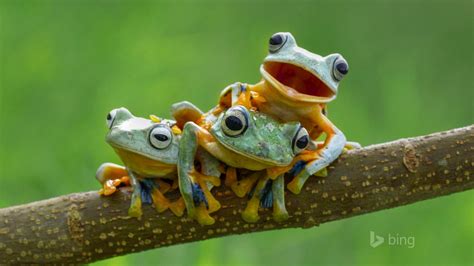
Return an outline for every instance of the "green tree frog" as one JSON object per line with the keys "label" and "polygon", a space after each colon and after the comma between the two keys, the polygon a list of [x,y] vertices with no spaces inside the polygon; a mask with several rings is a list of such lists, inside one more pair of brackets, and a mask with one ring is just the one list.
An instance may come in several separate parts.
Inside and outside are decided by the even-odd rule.
{"label": "green tree frog", "polygon": [[340,155],[346,144],[346,139],[343,133],[324,115],[326,104],[335,99],[338,91],[339,83],[348,72],[349,68],[347,61],[339,54],[331,54],[324,57],[310,52],[298,46],[294,37],[289,32],[282,32],[272,35],[269,41],[269,52],[259,69],[263,79],[258,83],[253,85],[240,83],[233,84],[222,91],[218,111],[224,110],[234,105],[243,105],[269,115],[280,121],[298,121],[307,129],[312,141],[316,140],[323,132],[327,135],[323,144],[316,150],[307,150],[298,155],[294,165],[288,166],[286,170],[293,168],[291,172],[296,176],[287,186],[289,190],[296,194],[300,193],[302,187],[309,176],[325,168]]}
{"label": "green tree frog", "polygon": [[[193,122],[189,122],[185,124],[179,147],[178,164],[179,185],[189,217],[196,219],[200,224],[212,224],[215,220],[209,216],[200,216],[196,214],[198,209],[204,209],[203,204],[198,205],[194,199],[195,195],[194,186],[199,183],[200,176],[196,172],[194,164],[196,150],[200,147],[230,167],[247,169],[256,172],[249,177],[247,184],[241,187],[241,194],[245,194],[249,187],[248,184],[258,180],[251,199],[242,214],[245,221],[254,222],[258,220],[258,208],[261,203],[266,207],[273,206],[275,220],[279,221],[284,220],[288,217],[284,200],[284,172],[276,174],[270,171],[271,168],[285,167],[291,164],[295,156],[308,147],[309,143],[309,136],[307,131],[297,122],[279,123],[264,113],[252,111],[241,105],[236,105],[221,113],[218,117],[213,117],[212,110],[199,124],[204,125],[212,124],[209,130]],[[233,189],[240,190],[235,185]],[[273,200],[268,200],[270,196]]]}
{"label": "green tree frog", "polygon": [[[177,125],[177,121],[162,119],[152,115],[149,119],[134,116],[126,108],[119,108],[111,111],[107,116],[107,124],[110,129],[105,139],[113,148],[125,165],[125,167],[116,164],[108,163],[102,164],[97,171],[96,176],[99,182],[103,184],[102,194],[107,195],[113,193],[118,185],[130,183],[133,189],[129,211],[129,216],[138,217],[142,215],[142,200],[146,203],[153,202],[158,212],[162,212],[169,208],[175,215],[182,216],[185,207],[182,198],[172,203],[162,194],[172,188],[176,188],[178,184],[177,179],[177,169],[178,147],[181,137],[181,130]],[[200,183],[199,192],[206,194],[211,211],[219,210],[220,206],[209,191],[212,187],[220,184],[220,164],[204,151],[199,151],[197,158],[201,163],[201,171],[210,177]],[[201,112],[192,105],[184,105],[180,107],[181,113],[193,114],[200,117]],[[189,119],[186,117],[177,115],[178,119]]]}

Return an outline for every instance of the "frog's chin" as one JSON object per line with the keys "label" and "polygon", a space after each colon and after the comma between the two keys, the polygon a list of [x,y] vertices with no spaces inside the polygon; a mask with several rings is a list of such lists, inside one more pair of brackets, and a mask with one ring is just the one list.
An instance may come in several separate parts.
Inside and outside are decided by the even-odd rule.
{"label": "frog's chin", "polygon": [[116,153],[121,159],[129,169],[145,177],[165,177],[176,171],[176,165],[163,162],[163,161],[157,158],[153,158],[137,151],[133,151],[116,144],[110,144]]}
{"label": "frog's chin", "polygon": [[[262,168],[258,170],[263,170],[264,168],[273,167],[281,167],[289,165],[291,163],[291,159],[287,162],[282,162],[275,160],[260,157],[256,155],[249,153],[240,151],[223,141],[219,141],[219,143],[229,150],[241,157],[248,158],[262,165],[267,165],[263,168]],[[254,169],[252,170],[256,170],[258,169]]]}
{"label": "frog's chin", "polygon": [[336,95],[322,80],[313,73],[299,66],[285,62],[268,61],[261,65],[260,70],[262,77],[281,93],[283,95],[297,101],[315,103],[326,103],[335,99]]}

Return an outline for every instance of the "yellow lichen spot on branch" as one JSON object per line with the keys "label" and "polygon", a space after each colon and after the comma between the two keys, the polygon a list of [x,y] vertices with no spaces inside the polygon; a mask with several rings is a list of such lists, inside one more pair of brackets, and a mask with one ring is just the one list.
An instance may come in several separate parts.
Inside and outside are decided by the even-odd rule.
{"label": "yellow lichen spot on branch", "polygon": [[71,238],[72,239],[76,242],[80,244],[82,244],[83,240],[83,230],[84,232],[83,226],[81,222],[81,217],[76,204],[72,204],[68,212],[67,218],[67,222],[69,231]]}
{"label": "yellow lichen spot on branch", "polygon": [[413,173],[416,173],[419,165],[420,163],[420,155],[417,154],[415,148],[412,144],[408,143],[406,143],[404,147],[403,163],[408,170],[409,171]]}

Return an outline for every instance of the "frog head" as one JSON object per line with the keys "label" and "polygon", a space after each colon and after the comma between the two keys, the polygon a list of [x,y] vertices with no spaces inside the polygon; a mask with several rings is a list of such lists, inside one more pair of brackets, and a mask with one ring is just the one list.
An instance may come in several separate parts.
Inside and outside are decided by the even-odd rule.
{"label": "frog head", "polygon": [[135,116],[125,108],[120,108],[112,110],[108,115],[106,120],[109,130],[105,140],[111,145],[127,167],[133,171],[148,177],[162,176],[172,171],[175,167],[177,162],[179,135],[174,134],[171,128],[175,122],[170,120],[164,120],[156,121],[159,119],[155,117],[155,121]]}
{"label": "frog head", "polygon": [[287,32],[280,32],[273,34],[269,40],[269,52],[260,68],[260,71],[265,81],[285,96],[292,98],[298,101],[318,103],[326,103],[331,101],[336,98],[339,83],[348,72],[349,68],[347,61],[339,54],[331,54],[324,57],[310,52],[297,46],[296,41],[292,34]]}
{"label": "frog head", "polygon": [[295,156],[307,147],[310,139],[307,130],[301,126],[299,122],[279,123],[272,118],[260,112],[251,111],[240,105],[236,105],[221,114],[210,130],[211,134],[225,147],[239,154],[253,159],[259,162],[277,166],[285,166],[290,164]]}

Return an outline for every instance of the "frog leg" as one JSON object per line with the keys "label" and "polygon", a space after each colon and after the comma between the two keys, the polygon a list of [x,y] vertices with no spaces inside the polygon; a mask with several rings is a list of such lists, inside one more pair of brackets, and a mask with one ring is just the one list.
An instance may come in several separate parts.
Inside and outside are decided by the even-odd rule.
{"label": "frog leg", "polygon": [[288,184],[287,188],[295,194],[299,194],[308,177],[318,172],[329,165],[331,163],[342,153],[346,140],[344,134],[325,116],[320,113],[314,117],[316,117],[316,121],[327,135],[325,142],[322,148],[317,151],[307,151],[312,153],[315,159],[308,162],[302,171],[296,175],[296,177]]}
{"label": "frog leg", "polygon": [[178,166],[179,188],[185,204],[188,215],[190,218],[195,219],[202,225],[208,225],[212,224],[216,221],[211,217],[207,211],[207,207],[208,203],[205,195],[199,183],[200,177],[194,167],[195,156],[199,145],[199,140],[202,136],[199,134],[204,134],[199,126],[192,122],[189,122],[185,124],[179,147]]}
{"label": "frog leg", "polygon": [[172,186],[166,182],[163,181],[159,179],[157,180],[158,186],[158,188],[160,192],[164,194],[164,193],[168,192],[171,188]]}
{"label": "frog leg", "polygon": [[173,104],[171,107],[171,113],[173,117],[176,121],[178,128],[183,128],[186,122],[190,121],[195,122],[199,120],[202,117],[203,113],[200,109],[193,104],[187,101],[184,101]]}
{"label": "frog leg", "polygon": [[[153,187],[151,194],[152,200],[156,210],[160,213],[163,212],[169,208],[170,204],[169,200],[163,195],[163,190],[167,191],[169,189],[170,185],[165,182],[158,180],[158,189],[157,187]],[[162,189],[163,184],[167,184],[168,188],[167,190],[166,187]]]}
{"label": "frog leg", "polygon": [[258,221],[259,219],[258,211],[261,203],[261,199],[262,193],[266,186],[268,180],[269,182],[269,177],[267,176],[262,176],[264,177],[260,178],[254,190],[250,199],[247,204],[246,208],[245,209],[242,213],[242,217],[246,222],[253,223]]}
{"label": "frog leg", "polygon": [[289,217],[288,213],[285,206],[284,183],[284,175],[282,174],[275,179],[272,184],[273,202],[273,219],[277,222],[281,222],[287,220]]}
{"label": "frog leg", "polygon": [[[358,149],[362,148],[362,145],[360,143],[352,141],[347,141],[344,146],[344,151],[356,149]],[[324,147],[325,142],[319,141],[314,141],[316,142],[311,142],[313,143],[315,147],[320,148]]]}
{"label": "frog leg", "polygon": [[104,186],[99,192],[99,194],[107,196],[112,194],[118,189],[116,188],[122,184],[127,186],[130,185],[128,174],[127,170],[122,166],[116,164],[110,163],[103,163],[96,172],[96,179]]}
{"label": "frog leg", "polygon": [[133,191],[131,197],[131,202],[130,207],[128,211],[129,216],[134,217],[139,217],[142,215],[141,204],[142,206],[141,193],[141,185],[137,177],[133,172],[129,171],[129,173],[131,184]]}
{"label": "frog leg", "polygon": [[177,178],[172,180],[174,181],[173,182],[171,186],[171,190],[174,190],[178,188],[179,186],[179,179]]}
{"label": "frog leg", "polygon": [[262,171],[257,171],[259,172],[255,172],[248,176],[238,181],[237,181],[231,185],[231,188],[236,195],[241,198],[248,194],[252,188],[259,178],[263,177],[261,176],[266,172]]}
{"label": "frog leg", "polygon": [[228,187],[232,187],[236,182],[237,184],[237,173],[236,168],[232,167],[228,166],[230,167],[227,167],[226,172],[225,185]]}
{"label": "frog leg", "polygon": [[350,150],[354,149],[358,149],[362,148],[362,145],[360,143],[352,141],[347,141],[344,147],[345,149]]}
{"label": "frog leg", "polygon": [[96,172],[96,178],[101,184],[105,183],[106,180],[113,179],[118,179],[124,176],[128,176],[128,172],[125,167],[117,164],[111,163],[104,163],[99,166],[99,167]]}
{"label": "frog leg", "polygon": [[183,198],[184,197],[180,197],[179,199],[174,202],[170,203],[169,209],[177,216],[180,217],[183,215],[185,208],[185,204]]}

